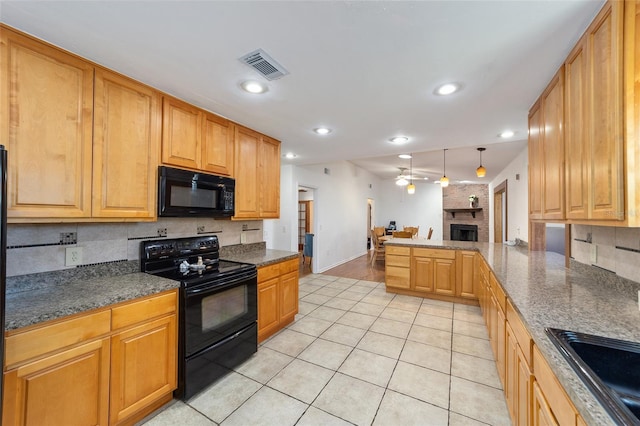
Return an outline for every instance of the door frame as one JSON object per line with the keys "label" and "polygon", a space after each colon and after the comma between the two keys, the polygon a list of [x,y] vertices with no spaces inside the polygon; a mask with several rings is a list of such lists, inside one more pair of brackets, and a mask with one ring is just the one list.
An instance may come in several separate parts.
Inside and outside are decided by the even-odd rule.
{"label": "door frame", "polygon": [[[495,187],[493,193],[494,201],[493,205],[494,207],[493,211],[494,221],[494,243],[502,243],[508,240],[508,207],[507,198],[508,190],[507,180],[505,180]],[[500,211],[498,211],[498,204],[495,200],[499,197],[501,198]],[[502,233],[504,229],[504,234],[501,239],[501,241],[498,241],[499,237]]]}

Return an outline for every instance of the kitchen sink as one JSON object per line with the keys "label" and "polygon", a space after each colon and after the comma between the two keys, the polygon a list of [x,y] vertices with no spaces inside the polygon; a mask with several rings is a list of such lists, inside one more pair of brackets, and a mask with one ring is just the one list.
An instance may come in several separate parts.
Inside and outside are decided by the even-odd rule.
{"label": "kitchen sink", "polygon": [[640,343],[626,341],[570,331],[551,328],[544,329],[552,341],[586,385],[590,388],[596,397],[607,411],[618,424],[627,425],[640,425]]}

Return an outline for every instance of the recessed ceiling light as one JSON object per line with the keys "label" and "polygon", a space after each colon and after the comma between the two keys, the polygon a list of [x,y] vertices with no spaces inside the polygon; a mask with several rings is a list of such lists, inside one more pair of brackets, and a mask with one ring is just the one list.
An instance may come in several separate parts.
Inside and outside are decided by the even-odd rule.
{"label": "recessed ceiling light", "polygon": [[314,132],[320,135],[326,135],[332,132],[332,130],[328,128],[324,127],[314,128]]}
{"label": "recessed ceiling light", "polygon": [[435,94],[444,96],[452,94],[460,90],[461,86],[460,84],[456,83],[447,83],[438,87],[434,92]]}
{"label": "recessed ceiling light", "polygon": [[403,159],[410,159],[413,157],[409,154],[401,154],[397,156],[400,158]]}
{"label": "recessed ceiling light", "polygon": [[268,91],[268,87],[264,84],[256,81],[250,80],[249,81],[245,81],[241,83],[241,87],[246,91],[253,94],[260,94],[264,93]]}
{"label": "recessed ceiling light", "polygon": [[510,130],[505,130],[499,134],[499,137],[504,138],[510,138],[514,136],[515,132]]}
{"label": "recessed ceiling light", "polygon": [[403,144],[408,142],[409,140],[409,138],[405,136],[397,136],[390,139],[388,140],[391,142],[395,144]]}
{"label": "recessed ceiling light", "polygon": [[296,155],[294,153],[290,152],[289,152],[285,154],[285,156],[287,159],[291,159],[296,158]]}

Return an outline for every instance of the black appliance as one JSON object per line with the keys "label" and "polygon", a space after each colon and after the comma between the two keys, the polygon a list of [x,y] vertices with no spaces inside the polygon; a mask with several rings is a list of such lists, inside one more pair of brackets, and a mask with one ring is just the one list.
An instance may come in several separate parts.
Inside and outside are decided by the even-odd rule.
{"label": "black appliance", "polygon": [[[7,211],[7,152],[2,144],[0,145],[0,366],[4,366],[4,349],[5,312],[6,274],[6,241],[7,237],[6,233]],[[3,384],[3,374],[0,378],[0,423],[2,418]]]}
{"label": "black appliance", "polygon": [[196,216],[217,218],[224,217],[230,217],[234,215],[235,195],[235,179],[204,173],[159,166],[158,216],[183,217],[192,217]]}
{"label": "black appliance", "polygon": [[145,241],[141,242],[141,271],[181,282],[179,314],[178,387],[174,395],[179,398],[187,400],[257,352],[257,269],[255,265],[219,260],[219,244],[217,236],[200,236],[187,238]]}

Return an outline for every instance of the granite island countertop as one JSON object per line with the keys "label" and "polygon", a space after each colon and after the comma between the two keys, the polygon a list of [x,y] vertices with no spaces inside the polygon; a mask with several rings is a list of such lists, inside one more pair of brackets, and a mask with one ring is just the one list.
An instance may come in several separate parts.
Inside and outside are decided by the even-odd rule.
{"label": "granite island countertop", "polygon": [[612,425],[616,424],[559,352],[545,333],[546,326],[630,341],[640,342],[640,311],[638,307],[638,294],[640,284],[619,277],[612,273],[601,271],[594,267],[572,262],[571,269],[566,268],[564,256],[552,252],[530,251],[526,248],[499,244],[456,241],[445,241],[412,239],[390,239],[385,244],[390,245],[479,251],[486,261],[515,307],[538,348],[548,362],[582,417],[590,425]]}
{"label": "granite island countertop", "polygon": [[293,252],[280,250],[266,249],[259,249],[250,251],[235,253],[221,253],[221,259],[226,260],[247,263],[253,264],[259,267],[292,259],[297,259],[301,255],[297,252]]}

